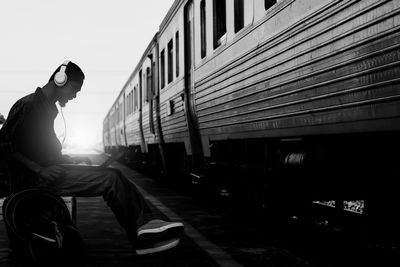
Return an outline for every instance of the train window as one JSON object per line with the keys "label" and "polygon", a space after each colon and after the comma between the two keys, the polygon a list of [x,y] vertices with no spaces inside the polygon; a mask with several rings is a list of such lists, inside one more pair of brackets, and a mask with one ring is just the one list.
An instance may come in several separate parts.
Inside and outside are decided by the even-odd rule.
{"label": "train window", "polygon": [[119,112],[120,110],[120,119],[119,119],[121,122],[124,117],[124,113],[123,104],[122,101],[119,108],[120,108]]}
{"label": "train window", "polygon": [[126,117],[129,113],[128,114],[129,110],[129,103],[128,105],[129,101],[128,103],[129,95],[127,95],[124,100],[125,102],[125,113],[124,111]]}
{"label": "train window", "polygon": [[151,89],[152,87],[151,82],[151,78],[150,67],[147,67],[146,70],[146,78],[147,76],[146,82],[146,86],[147,96],[145,100],[147,101],[145,102],[149,102],[150,98],[151,100],[152,94]]}
{"label": "train window", "polygon": [[127,114],[129,115],[131,112],[131,95],[129,91],[127,98]]}
{"label": "train window", "polygon": [[119,115],[118,108],[119,108],[117,103],[115,113],[116,113],[115,118],[116,116],[116,122],[120,121],[119,120]]}
{"label": "train window", "polygon": [[128,115],[131,114],[131,94],[129,91],[128,98]]}
{"label": "train window", "polygon": [[140,70],[139,73],[139,84],[138,91],[139,89],[138,96],[138,103],[139,107],[137,108],[141,109],[142,108],[143,92],[143,83],[142,74],[142,70]]}
{"label": "train window", "polygon": [[177,31],[175,35],[175,48],[176,64],[176,77],[180,76],[179,75],[179,31]]}
{"label": "train window", "polygon": [[118,122],[121,121],[122,118],[121,109],[122,111],[121,106],[119,103],[118,108]]}
{"label": "train window", "polygon": [[201,43],[201,58],[204,58],[206,55],[206,2],[205,0],[201,0],[200,5],[200,25]]}
{"label": "train window", "polygon": [[154,79],[158,76],[154,75],[154,71],[156,68],[156,64],[154,61],[152,64],[151,74],[152,72],[152,86],[151,91],[152,89],[152,94],[157,95],[158,95],[158,85],[157,87],[157,91],[156,88],[156,84],[158,84],[158,82]]}
{"label": "train window", "polygon": [[276,4],[277,1],[275,0],[264,0],[265,11],[266,10],[267,10],[275,4]]}
{"label": "train window", "polygon": [[125,94],[124,103],[124,110],[125,116],[127,116],[129,111],[129,94]]}
{"label": "train window", "polygon": [[131,112],[135,111],[134,110],[134,93],[132,89],[131,94]]}
{"label": "train window", "polygon": [[244,26],[244,0],[234,0],[234,21],[235,33],[236,33],[241,30]]}
{"label": "train window", "polygon": [[130,94],[130,113],[133,113],[133,91],[131,91]]}
{"label": "train window", "polygon": [[130,106],[131,102],[130,103],[131,99],[131,96],[129,92],[128,96],[127,101],[128,99],[127,103],[128,107],[128,116],[131,112],[131,104]]}
{"label": "train window", "polygon": [[213,12],[214,32],[214,48],[219,47],[217,46],[221,45],[225,38],[226,30],[226,0],[214,0],[213,3]]}
{"label": "train window", "polygon": [[135,112],[137,108],[137,89],[138,88],[134,87],[134,93],[133,100],[134,98],[133,106]]}
{"label": "train window", "polygon": [[164,48],[161,52],[160,56],[161,58],[161,71],[160,69],[161,75],[161,88],[162,90],[165,86],[165,53]]}
{"label": "train window", "polygon": [[118,102],[117,111],[117,122],[121,121],[120,120],[120,116],[121,118],[120,113],[120,106]]}
{"label": "train window", "polygon": [[128,96],[128,107],[129,111],[128,109],[128,114],[131,114],[132,113],[131,98],[131,91]]}
{"label": "train window", "polygon": [[135,112],[137,109],[137,105],[138,107],[137,103],[138,97],[137,86],[135,86],[134,89],[134,108]]}
{"label": "train window", "polygon": [[168,43],[167,48],[168,56],[167,61],[168,59],[168,83],[172,82],[173,78],[173,40],[171,39]]}
{"label": "train window", "polygon": [[145,102],[148,102],[147,86],[147,84],[146,73],[143,73],[142,78],[143,76],[142,82],[143,80],[143,86],[142,84],[143,92],[143,98]]}

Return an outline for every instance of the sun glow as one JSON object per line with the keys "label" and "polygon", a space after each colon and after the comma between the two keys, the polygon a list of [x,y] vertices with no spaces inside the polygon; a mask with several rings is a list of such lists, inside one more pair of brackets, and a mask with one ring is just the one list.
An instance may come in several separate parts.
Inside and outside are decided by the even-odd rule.
{"label": "sun glow", "polygon": [[68,134],[64,145],[63,146],[63,153],[68,154],[89,154],[96,153],[96,149],[100,148],[99,147],[99,142],[96,137],[97,137],[96,133],[92,131],[84,130],[77,133],[71,134],[69,137]]}
{"label": "sun glow", "polygon": [[88,147],[94,144],[94,138],[93,134],[88,131],[83,131],[78,134],[71,136],[70,144],[76,146],[81,147],[83,148]]}
{"label": "sun glow", "polygon": [[[86,123],[81,121],[73,120],[69,120],[67,124],[67,128],[65,141],[63,145],[63,154],[88,154],[99,153],[99,150],[101,150],[101,128],[97,127],[96,128],[97,124],[93,124],[89,119]],[[57,132],[60,142],[62,142],[65,134],[64,126],[61,126]]]}

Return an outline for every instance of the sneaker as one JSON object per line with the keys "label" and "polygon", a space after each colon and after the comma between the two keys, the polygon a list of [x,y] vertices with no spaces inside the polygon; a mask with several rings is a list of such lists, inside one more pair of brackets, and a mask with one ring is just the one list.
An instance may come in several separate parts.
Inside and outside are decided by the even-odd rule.
{"label": "sneaker", "polygon": [[183,232],[184,228],[183,224],[180,222],[167,222],[162,220],[156,219],[157,220],[152,220],[142,226],[138,229],[137,236],[137,240],[138,244],[146,244],[153,243],[151,244],[162,242],[167,240],[171,240],[179,236]]}
{"label": "sneaker", "polygon": [[140,255],[144,255],[154,253],[161,252],[172,248],[178,245],[180,240],[179,238],[173,238],[173,239],[165,241],[159,242],[154,243],[147,246],[140,247],[142,246],[139,245],[136,249],[136,254]]}

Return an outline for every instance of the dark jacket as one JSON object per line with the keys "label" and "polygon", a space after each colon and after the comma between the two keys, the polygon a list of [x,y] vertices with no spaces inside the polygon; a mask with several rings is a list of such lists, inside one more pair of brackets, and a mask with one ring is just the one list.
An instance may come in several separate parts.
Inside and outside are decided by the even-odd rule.
{"label": "dark jacket", "polygon": [[9,113],[8,117],[0,131],[0,142],[3,146],[12,147],[12,149],[19,152],[31,160],[42,166],[48,166],[60,162],[61,158],[61,151],[62,147],[54,131],[54,120],[58,113],[56,105],[48,101],[42,92],[40,87],[35,92],[20,99],[13,105]]}

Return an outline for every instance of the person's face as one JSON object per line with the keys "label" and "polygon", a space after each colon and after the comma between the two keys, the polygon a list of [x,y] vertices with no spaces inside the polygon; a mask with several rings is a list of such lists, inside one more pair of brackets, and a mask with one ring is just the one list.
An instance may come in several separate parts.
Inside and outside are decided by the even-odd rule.
{"label": "person's face", "polygon": [[82,82],[75,81],[71,81],[69,82],[61,88],[59,88],[58,93],[58,100],[61,107],[65,107],[68,101],[74,99],[79,91],[80,91],[83,84],[83,80]]}

